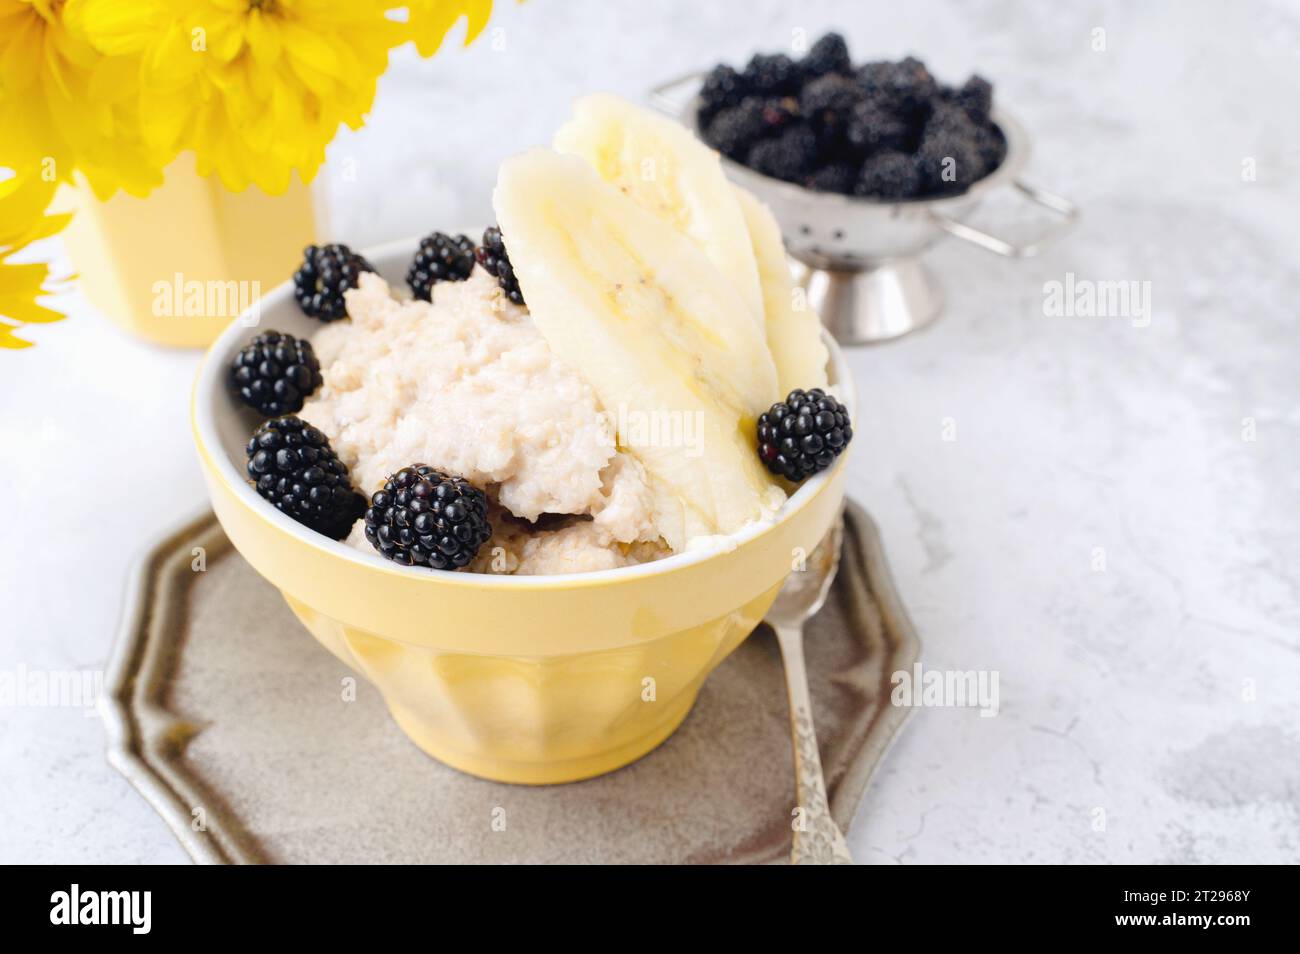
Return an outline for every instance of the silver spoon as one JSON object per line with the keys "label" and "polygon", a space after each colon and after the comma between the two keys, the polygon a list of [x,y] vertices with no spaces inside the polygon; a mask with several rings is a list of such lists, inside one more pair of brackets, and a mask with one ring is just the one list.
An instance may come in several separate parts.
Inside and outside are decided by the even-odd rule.
{"label": "silver spoon", "polygon": [[822,608],[838,569],[844,521],[841,515],[824,538],[807,558],[806,568],[790,574],[765,618],[777,636],[783,659],[788,694],[796,775],[797,807],[802,815],[793,832],[792,864],[853,864],[843,835],[831,816],[815,733],[803,651],[803,624]]}

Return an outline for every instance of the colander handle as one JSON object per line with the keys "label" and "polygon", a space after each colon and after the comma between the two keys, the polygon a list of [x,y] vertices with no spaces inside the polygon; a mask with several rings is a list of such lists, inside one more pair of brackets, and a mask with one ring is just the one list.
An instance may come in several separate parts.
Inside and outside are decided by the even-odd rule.
{"label": "colander handle", "polygon": [[695,94],[704,74],[696,70],[652,87],[648,94],[651,104],[660,111],[675,118],[680,116],[685,106]]}
{"label": "colander handle", "polygon": [[1065,198],[1030,185],[1020,180],[1014,180],[1011,185],[1030,201],[1059,215],[1063,220],[1027,243],[1017,243],[1007,240],[938,212],[930,211],[930,216],[935,225],[949,234],[1001,255],[1014,258],[1026,258],[1038,254],[1042,248],[1071,227],[1078,218],[1078,207]]}

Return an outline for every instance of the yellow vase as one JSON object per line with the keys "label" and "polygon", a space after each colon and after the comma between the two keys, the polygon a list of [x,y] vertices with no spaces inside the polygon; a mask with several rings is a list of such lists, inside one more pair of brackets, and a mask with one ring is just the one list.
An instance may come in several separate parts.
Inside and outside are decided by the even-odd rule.
{"label": "yellow vase", "polygon": [[121,193],[100,202],[86,184],[62,189],[56,206],[77,213],[62,234],[85,297],[115,323],[150,342],[181,347],[207,347],[227,324],[259,297],[290,277],[301,259],[302,247],[315,241],[316,223],[310,188],[294,180],[285,195],[269,196],[253,186],[241,193],[227,192],[216,178],[197,175],[192,154],[184,154],[165,170],[163,184],[143,200]]}

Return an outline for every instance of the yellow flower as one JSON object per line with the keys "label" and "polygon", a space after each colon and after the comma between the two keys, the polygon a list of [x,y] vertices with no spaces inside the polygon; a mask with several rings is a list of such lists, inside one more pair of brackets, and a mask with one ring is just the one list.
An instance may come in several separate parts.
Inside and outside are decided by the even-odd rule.
{"label": "yellow flower", "polygon": [[70,182],[75,169],[81,169],[100,198],[106,198],[120,187],[141,196],[161,181],[159,157],[147,154],[140,136],[138,116],[137,62],[110,60],[96,51],[81,33],[72,11],[75,4],[54,0],[0,0],[0,130],[0,163],[9,168]]}
{"label": "yellow flower", "polygon": [[46,286],[50,267],[44,263],[15,264],[7,260],[32,241],[52,235],[65,225],[70,215],[45,215],[44,210],[51,200],[56,184],[33,175],[13,176],[0,182],[0,348],[15,349],[29,347],[31,343],[15,336],[14,326],[29,323],[46,323],[63,319],[62,314],[37,303],[38,298],[54,291]]}
{"label": "yellow flower", "polygon": [[391,3],[371,0],[151,0],[71,0],[79,4],[86,34],[96,49],[111,56],[140,56],[140,112],[145,143],[163,153],[193,148],[200,174],[216,173],[227,188],[238,191],[254,183],[270,194],[284,192],[295,169],[303,181],[311,180],[323,160],[325,147],[343,122],[356,129],[373,101],[377,78],[386,68],[389,48],[405,40],[400,24],[385,16]]}
{"label": "yellow flower", "polygon": [[49,266],[8,261],[26,244],[60,229],[69,217],[42,215],[58,182],[70,182],[79,170],[102,200],[120,188],[142,197],[162,181],[162,170],[181,150],[193,149],[200,175],[216,174],[228,189],[239,191],[254,183],[272,195],[286,190],[295,171],[303,182],[311,181],[341,123],[358,129],[370,107],[391,48],[412,39],[423,56],[433,55],[455,22],[467,18],[467,44],[484,30],[492,0],[419,0],[409,5],[405,22],[391,16],[403,5],[381,0],[0,0],[0,166],[16,173],[0,182],[0,348],[29,346],[13,334],[13,325],[57,320],[61,315],[35,301],[48,290]]}
{"label": "yellow flower", "polygon": [[464,16],[467,20],[467,29],[464,43],[467,47],[482,31],[488,22],[492,8],[492,0],[413,0],[408,5],[408,29],[420,55],[425,58],[435,54],[453,25]]}

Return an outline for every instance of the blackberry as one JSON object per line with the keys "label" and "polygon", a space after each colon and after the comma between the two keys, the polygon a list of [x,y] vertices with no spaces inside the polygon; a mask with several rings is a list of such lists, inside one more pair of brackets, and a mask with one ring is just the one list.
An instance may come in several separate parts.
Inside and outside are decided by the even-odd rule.
{"label": "blackberry", "polygon": [[410,266],[406,279],[415,298],[430,302],[432,285],[441,281],[464,281],[470,276],[475,262],[475,246],[472,240],[462,234],[454,237],[435,231],[424,237]]}
{"label": "blackberry", "polygon": [[881,98],[867,96],[855,103],[846,122],[845,134],[848,144],[859,155],[864,157],[881,149],[889,149],[907,151],[912,139],[912,125]]}
{"label": "blackberry", "polygon": [[765,131],[770,132],[783,128],[800,117],[800,112],[797,98],[793,96],[776,97],[763,100],[762,115]]}
{"label": "blackberry", "polygon": [[992,172],[1001,164],[1005,157],[1007,148],[1005,137],[997,127],[991,123],[977,127],[975,140],[986,175]]}
{"label": "blackberry", "polygon": [[938,93],[938,83],[922,61],[912,56],[908,56],[894,65],[890,90],[907,106],[917,108],[929,105]]}
{"label": "blackberry", "polygon": [[770,55],[756,54],[752,57],[741,75],[741,81],[749,92],[768,96],[789,94],[797,92],[801,77],[799,68],[789,56],[780,53]]}
{"label": "blackberry", "polygon": [[293,416],[282,416],[263,422],[254,432],[247,446],[247,472],[259,494],[292,519],[332,539],[341,540],[347,536],[353,524],[365,511],[365,498],[352,487],[347,468],[332,449],[327,438],[320,430]]}
{"label": "blackberry", "polygon": [[799,64],[806,78],[814,78],[833,73],[847,74],[853,70],[846,42],[838,32],[828,32],[813,44]]}
{"label": "blackberry", "polygon": [[856,78],[860,86],[868,93],[887,99],[898,112],[908,115],[919,113],[922,121],[931,103],[939,94],[938,84],[921,61],[909,56],[898,62],[882,61],[868,62],[858,69]]}
{"label": "blackberry", "polygon": [[519,305],[524,305],[523,296],[505,247],[503,237],[499,228],[493,226],[484,231],[481,245],[475,249],[475,257],[479,264],[495,278],[509,300]]}
{"label": "blackberry", "polygon": [[792,182],[797,181],[814,167],[818,152],[817,136],[806,124],[798,123],[788,127],[773,138],[760,141],[751,148],[746,157],[745,164],[762,174]]}
{"label": "blackberry", "polygon": [[978,145],[973,140],[942,133],[935,135],[927,134],[917,152],[918,165],[927,191],[935,195],[954,195],[964,192],[984,175],[984,164]]}
{"label": "blackberry", "polygon": [[956,90],[952,97],[953,101],[963,109],[974,121],[981,122],[988,119],[992,106],[993,91],[990,82],[977,75],[972,75],[960,89]]}
{"label": "blackberry", "polygon": [[748,91],[739,73],[733,67],[723,64],[718,64],[705,76],[700,93],[700,105],[698,113],[701,125],[706,125],[720,110],[737,105]]}
{"label": "blackberry", "polygon": [[974,139],[978,128],[976,122],[960,107],[952,103],[940,102],[935,105],[931,114],[923,126],[923,137],[946,134],[965,139]]}
{"label": "blackberry", "polygon": [[305,398],[323,383],[319,362],[309,341],[275,331],[268,331],[254,337],[250,343],[237,354],[232,364],[232,382],[243,401],[266,416],[277,416],[301,411]]}
{"label": "blackberry", "polygon": [[949,195],[963,192],[984,175],[985,167],[978,140],[978,129],[963,109],[947,104],[937,107],[924,129],[917,152],[918,163],[928,191],[937,195]]}
{"label": "blackberry", "polygon": [[468,565],[480,548],[491,536],[492,530],[488,520],[486,494],[460,477],[449,476],[426,465],[412,464],[390,476],[381,489],[372,496],[364,515],[366,539],[386,558],[408,566],[424,566],[440,570],[457,569]]}
{"label": "blackberry", "polygon": [[357,287],[359,274],[376,271],[365,259],[343,244],[330,244],[324,246],[308,245],[304,251],[304,261],[294,274],[295,298],[302,311],[311,317],[328,322],[346,317],[344,291]]}
{"label": "blackberry", "polygon": [[799,97],[800,113],[815,126],[843,125],[854,106],[862,97],[862,91],[852,80],[837,74],[830,74],[816,79],[804,86]]}
{"label": "blackberry", "polygon": [[706,143],[723,154],[735,159],[742,159],[750,147],[768,132],[769,127],[765,119],[764,100],[757,97],[748,97],[737,106],[721,110],[708,126],[703,137]]}
{"label": "blackberry", "polygon": [[876,94],[883,94],[889,78],[892,73],[893,62],[881,60],[879,61],[870,61],[857,68],[854,75],[860,86],[869,93]]}
{"label": "blackberry", "polygon": [[798,482],[812,474],[828,468],[849,444],[853,435],[847,411],[838,401],[818,387],[808,391],[797,389],[760,416],[757,425],[759,457],[770,471],[793,482]]}
{"label": "blackberry", "polygon": [[854,192],[860,196],[877,199],[894,200],[911,198],[917,195],[921,189],[923,181],[915,156],[895,150],[882,150],[866,160],[862,165]]}
{"label": "blackberry", "polygon": [[804,185],[814,191],[848,194],[852,193],[858,174],[858,168],[854,164],[846,162],[835,162],[816,170],[804,180]]}

